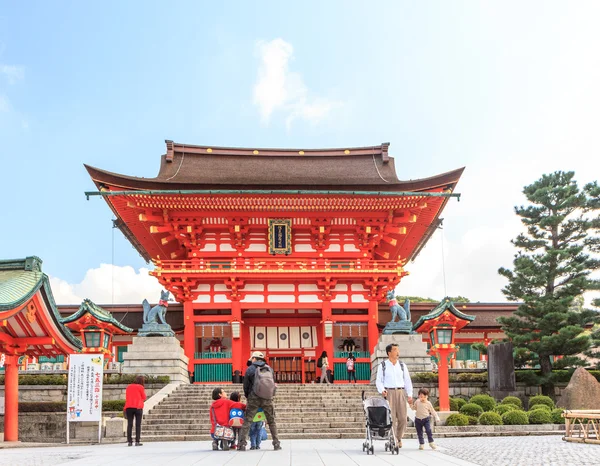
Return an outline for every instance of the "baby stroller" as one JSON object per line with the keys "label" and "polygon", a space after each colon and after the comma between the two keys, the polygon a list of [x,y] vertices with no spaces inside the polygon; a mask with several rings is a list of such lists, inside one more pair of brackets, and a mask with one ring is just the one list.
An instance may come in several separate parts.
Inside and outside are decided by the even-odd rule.
{"label": "baby stroller", "polygon": [[396,443],[392,425],[392,420],[390,407],[386,399],[378,397],[372,397],[365,399],[365,395],[363,390],[362,397],[366,420],[366,438],[363,444],[363,450],[370,454],[374,454],[373,440],[386,440],[385,446],[385,450],[389,451],[393,454],[399,454],[399,448]]}

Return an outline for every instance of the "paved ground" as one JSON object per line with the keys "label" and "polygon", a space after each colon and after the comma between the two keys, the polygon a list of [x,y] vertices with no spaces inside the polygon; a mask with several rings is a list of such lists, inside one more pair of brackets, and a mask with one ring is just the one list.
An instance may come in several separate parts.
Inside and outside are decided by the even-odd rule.
{"label": "paved ground", "polygon": [[30,466],[71,465],[142,465],[146,466],[171,465],[216,465],[239,466],[243,465],[278,466],[313,466],[322,465],[345,466],[357,465],[372,466],[378,465],[427,466],[441,465],[458,466],[486,465],[503,466],[541,466],[600,465],[600,445],[588,445],[563,442],[559,436],[499,437],[447,438],[437,440],[440,449],[419,451],[417,440],[407,439],[398,456],[385,452],[383,442],[375,442],[375,456],[369,456],[362,452],[362,440],[286,440],[282,442],[283,451],[274,452],[269,442],[264,442],[261,451],[231,452],[213,452],[210,448],[210,442],[180,442],[148,443],[140,447],[128,447],[124,444],[80,446],[31,447],[23,445],[18,448],[4,448],[0,450],[0,465]]}

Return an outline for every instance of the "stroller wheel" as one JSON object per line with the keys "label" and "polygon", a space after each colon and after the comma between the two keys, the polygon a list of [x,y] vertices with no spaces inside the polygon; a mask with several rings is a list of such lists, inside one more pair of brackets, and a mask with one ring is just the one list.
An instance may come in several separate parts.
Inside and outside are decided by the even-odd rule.
{"label": "stroller wheel", "polygon": [[388,451],[389,449],[389,444],[387,441],[385,444],[385,451]]}
{"label": "stroller wheel", "polygon": [[399,447],[397,446],[396,445],[395,450],[396,455],[400,454],[399,453]]}
{"label": "stroller wheel", "polygon": [[374,452],[374,447],[372,446],[371,445],[370,450],[370,451],[373,456]]}

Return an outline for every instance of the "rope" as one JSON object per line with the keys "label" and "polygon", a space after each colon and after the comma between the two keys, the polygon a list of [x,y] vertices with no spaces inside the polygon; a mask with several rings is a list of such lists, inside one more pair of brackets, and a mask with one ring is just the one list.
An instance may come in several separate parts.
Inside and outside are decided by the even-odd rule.
{"label": "rope", "polygon": [[174,175],[166,179],[166,181],[168,181],[176,177],[180,170],[183,162],[184,161],[185,151],[185,145],[183,145],[182,156],[179,166],[177,170]]}
{"label": "rope", "polygon": [[442,231],[441,235],[442,249],[442,261],[443,273],[444,293],[444,297],[448,296],[447,292],[446,283],[445,262],[444,241],[444,231],[442,227],[440,226],[441,231]]}
{"label": "rope", "polygon": [[389,183],[391,182],[385,179],[384,179],[379,170],[377,166],[377,164],[375,158],[375,154],[372,154],[373,161],[378,175],[379,175],[380,179],[387,183]]}

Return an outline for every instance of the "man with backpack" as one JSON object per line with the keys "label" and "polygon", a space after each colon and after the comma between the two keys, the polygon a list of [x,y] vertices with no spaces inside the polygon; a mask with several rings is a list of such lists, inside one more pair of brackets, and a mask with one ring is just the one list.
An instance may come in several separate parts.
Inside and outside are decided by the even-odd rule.
{"label": "man with backpack", "polygon": [[406,430],[407,424],[407,403],[412,404],[413,387],[409,372],[405,364],[399,360],[399,348],[397,344],[393,343],[386,346],[386,352],[389,358],[382,362],[377,372],[376,381],[376,385],[378,392],[382,394],[388,401],[392,415],[392,422],[394,434],[398,447],[402,448],[402,438]]}
{"label": "man with backpack", "polygon": [[276,390],[276,386],[274,376],[273,369],[266,364],[265,358],[263,353],[258,351],[254,351],[251,356],[252,363],[245,372],[243,387],[247,403],[244,423],[239,436],[238,451],[246,451],[247,437],[253,420],[259,408],[263,409],[273,441],[274,450],[281,450],[281,446],[278,438],[273,401]]}

